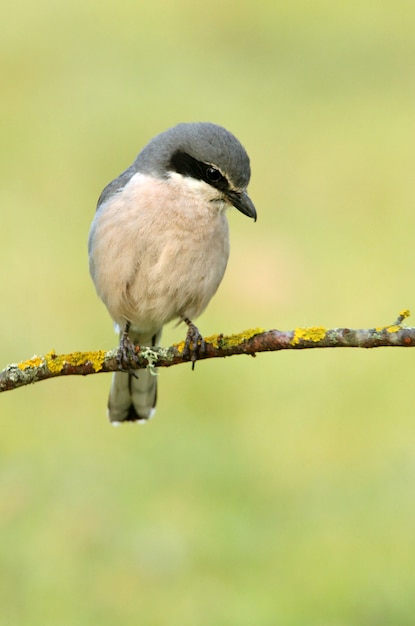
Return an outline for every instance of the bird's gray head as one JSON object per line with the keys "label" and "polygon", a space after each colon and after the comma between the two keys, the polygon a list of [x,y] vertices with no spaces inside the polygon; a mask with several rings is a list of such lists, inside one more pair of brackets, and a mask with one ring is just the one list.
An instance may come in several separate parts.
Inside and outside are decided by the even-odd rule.
{"label": "bird's gray head", "polygon": [[108,196],[122,188],[136,172],[163,178],[167,178],[173,173],[203,181],[218,190],[229,203],[246,215],[256,220],[256,210],[246,191],[250,178],[250,165],[249,158],[244,148],[234,135],[221,126],[206,122],[181,123],[156,136],[143,148],[130,168],[104,190],[100,202]]}

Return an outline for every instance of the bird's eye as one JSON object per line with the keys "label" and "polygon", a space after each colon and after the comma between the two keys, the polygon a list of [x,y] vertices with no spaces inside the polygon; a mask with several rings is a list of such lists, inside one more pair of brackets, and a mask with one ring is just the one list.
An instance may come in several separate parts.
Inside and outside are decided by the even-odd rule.
{"label": "bird's eye", "polygon": [[206,169],[206,175],[208,182],[214,183],[218,183],[223,177],[220,171],[212,166],[208,166]]}

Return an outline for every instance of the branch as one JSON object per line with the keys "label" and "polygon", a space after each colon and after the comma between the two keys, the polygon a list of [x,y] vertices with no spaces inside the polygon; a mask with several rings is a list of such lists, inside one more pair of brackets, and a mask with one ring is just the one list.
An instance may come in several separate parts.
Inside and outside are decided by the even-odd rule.
{"label": "branch", "polygon": [[[299,328],[289,331],[251,329],[235,335],[225,336],[221,334],[205,338],[206,351],[197,359],[218,358],[241,354],[255,356],[259,352],[295,349],[350,347],[360,348],[389,347],[415,347],[415,327],[403,327],[402,323],[410,314],[408,310],[403,310],[394,324],[370,329],[356,329],[342,328],[328,329],[321,327]],[[117,359],[118,349],[107,351],[74,352],[69,354],[56,354],[53,350],[44,356],[35,356],[28,360],[7,366],[0,373],[0,392],[9,390],[50,378],[69,375],[87,375],[102,372],[114,372],[120,369]],[[136,351],[136,361],[131,364],[131,369],[149,368],[154,371],[156,367],[166,367],[190,361],[190,356],[183,356],[184,342],[166,348],[137,346]]]}

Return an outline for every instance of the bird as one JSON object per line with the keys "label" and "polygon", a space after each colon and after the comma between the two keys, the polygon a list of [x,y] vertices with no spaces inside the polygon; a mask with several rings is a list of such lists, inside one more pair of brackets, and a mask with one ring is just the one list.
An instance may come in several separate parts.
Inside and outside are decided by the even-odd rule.
{"label": "bird", "polygon": [[106,186],[100,195],[88,239],[89,269],[97,293],[105,305],[120,334],[120,371],[114,372],[108,402],[108,419],[115,424],[126,422],[144,422],[154,415],[157,396],[157,378],[150,369],[136,371],[122,366],[134,352],[135,346],[159,346],[163,326],[174,320],[187,324],[186,350],[191,350],[192,367],[204,345],[203,339],[193,321],[204,311],[223,278],[229,255],[229,240],[226,210],[232,207],[256,221],[257,215],[255,207],[247,192],[251,174],[249,157],[245,149],[236,137],[222,126],[209,122],[184,122],[166,130],[152,138],[139,153],[132,165]]}

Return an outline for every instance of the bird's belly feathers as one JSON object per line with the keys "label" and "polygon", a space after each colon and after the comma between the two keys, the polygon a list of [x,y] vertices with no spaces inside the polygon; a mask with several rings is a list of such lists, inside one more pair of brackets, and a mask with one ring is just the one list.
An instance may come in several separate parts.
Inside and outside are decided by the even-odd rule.
{"label": "bird's belly feathers", "polygon": [[183,316],[193,319],[201,314],[216,291],[223,277],[229,253],[228,226],[224,212],[204,205],[190,207],[191,211],[182,211],[178,214],[170,204],[172,200],[171,189],[162,211],[153,211],[150,197],[147,210],[141,193],[141,207],[139,212],[132,203],[120,205],[120,197],[98,211],[91,230],[90,241],[90,270],[98,293],[106,305],[112,318],[122,327],[127,320],[143,332],[154,332],[172,319]]}
{"label": "bird's belly feathers", "polygon": [[[213,232],[205,232],[203,237],[198,237],[193,233],[188,233],[185,238],[167,243],[161,251],[160,255],[154,264],[143,268],[137,273],[131,293],[133,309],[141,310],[140,316],[157,319],[165,323],[180,316],[194,319],[201,314],[216,291],[224,275],[229,252],[228,239],[224,234],[213,228]],[[140,296],[141,286],[146,282],[146,296],[143,300]]]}

